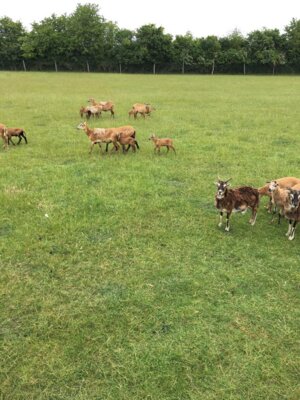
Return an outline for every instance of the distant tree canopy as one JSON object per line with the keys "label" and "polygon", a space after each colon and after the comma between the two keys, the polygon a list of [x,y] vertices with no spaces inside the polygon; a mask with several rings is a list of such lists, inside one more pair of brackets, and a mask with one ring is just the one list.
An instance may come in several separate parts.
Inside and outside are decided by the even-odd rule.
{"label": "distant tree canopy", "polygon": [[38,22],[32,23],[31,31],[26,31],[21,22],[5,17],[0,18],[0,69],[21,69],[26,65],[33,70],[41,69],[102,71],[153,72],[236,73],[274,73],[278,72],[293,73],[300,73],[300,20],[293,19],[282,34],[278,29],[264,29],[251,32],[245,38],[238,30],[225,37],[210,36],[196,39],[189,31],[184,35],[178,35],[174,38],[165,32],[163,27],[158,27],[153,24],[143,25],[135,31],[120,28],[100,15],[98,4],[78,4],[76,10],[70,15],[53,15]]}

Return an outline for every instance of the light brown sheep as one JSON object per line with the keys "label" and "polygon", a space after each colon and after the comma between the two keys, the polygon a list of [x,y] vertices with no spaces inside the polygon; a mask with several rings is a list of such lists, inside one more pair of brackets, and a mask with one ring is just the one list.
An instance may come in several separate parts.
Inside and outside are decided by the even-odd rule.
{"label": "light brown sheep", "polygon": [[[285,188],[292,187],[297,184],[300,183],[300,179],[299,179],[295,177],[285,177],[276,179],[276,180],[280,188]],[[267,206],[268,212],[272,212],[272,195],[270,190],[269,189],[270,182],[268,182],[262,187],[258,188],[259,193],[261,198],[263,196],[268,196],[269,198],[269,202]]]}
{"label": "light brown sheep", "polygon": [[154,152],[158,151],[159,154],[160,152],[160,148],[163,147],[167,147],[167,151],[168,153],[170,148],[174,151],[175,155],[176,153],[175,149],[173,145],[173,140],[169,138],[159,138],[152,134],[149,138],[149,140],[152,140],[154,144]]}
{"label": "light brown sheep", "polygon": [[149,104],[137,103],[135,103],[129,112],[129,117],[131,117],[133,115],[135,119],[137,118],[137,114],[141,114],[144,119],[146,115],[149,116],[151,115],[151,112],[155,110],[155,108]]}
{"label": "light brown sheep", "polygon": [[78,129],[84,130],[88,137],[91,142],[90,152],[88,153],[91,153],[95,144],[98,144],[101,149],[101,143],[106,143],[107,145],[112,142],[116,151],[119,149],[117,134],[117,133],[113,132],[110,130],[103,128],[89,128],[86,122],[82,122],[77,126],[77,130]]}
{"label": "light brown sheep", "polygon": [[100,110],[105,112],[110,111],[112,117],[114,118],[115,114],[114,108],[114,104],[110,101],[106,101],[96,102],[97,101],[93,98],[91,98],[87,101],[89,101],[91,105],[99,108]]}
{"label": "light brown sheep", "polygon": [[3,142],[3,148],[5,148],[5,150],[8,146],[8,144],[7,129],[6,125],[0,123],[0,137],[2,138]]}
{"label": "light brown sheep", "polygon": [[6,133],[7,138],[8,140],[8,144],[10,143],[14,145],[16,144],[10,139],[14,136],[19,138],[18,144],[18,146],[23,138],[26,144],[28,143],[24,129],[20,128],[7,128]]}

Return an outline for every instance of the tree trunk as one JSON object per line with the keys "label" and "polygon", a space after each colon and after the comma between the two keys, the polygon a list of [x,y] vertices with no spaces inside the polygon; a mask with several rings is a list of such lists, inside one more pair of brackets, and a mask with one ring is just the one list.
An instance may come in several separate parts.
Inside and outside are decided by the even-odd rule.
{"label": "tree trunk", "polygon": [[154,62],[153,67],[153,74],[156,74],[156,65]]}
{"label": "tree trunk", "polygon": [[25,62],[26,61],[22,60],[23,66],[24,71],[26,72],[27,71]]}
{"label": "tree trunk", "polygon": [[54,61],[55,71],[58,72],[57,63],[55,59]]}
{"label": "tree trunk", "polygon": [[86,60],[87,72],[90,72],[89,62],[87,61]]}
{"label": "tree trunk", "polygon": [[186,73],[185,72],[185,63],[183,59],[182,66],[182,74]]}
{"label": "tree trunk", "polygon": [[273,67],[272,74],[275,75],[275,68],[276,64],[274,63],[273,62]]}
{"label": "tree trunk", "polygon": [[214,72],[215,66],[215,61],[214,59],[212,63],[212,68],[211,73],[213,76]]}
{"label": "tree trunk", "polygon": [[246,75],[246,65],[244,61],[243,68],[243,74]]}
{"label": "tree trunk", "polygon": [[122,65],[123,64],[119,63],[119,72],[121,75],[122,71]]}

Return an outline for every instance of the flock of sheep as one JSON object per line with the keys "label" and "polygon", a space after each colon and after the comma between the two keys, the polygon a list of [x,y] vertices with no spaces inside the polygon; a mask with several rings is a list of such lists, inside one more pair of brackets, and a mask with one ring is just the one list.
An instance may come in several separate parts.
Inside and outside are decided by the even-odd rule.
{"label": "flock of sheep", "polygon": [[225,181],[219,179],[216,183],[217,189],[215,197],[215,205],[220,214],[219,227],[222,226],[223,213],[226,212],[226,221],[225,232],[230,230],[229,220],[232,212],[246,212],[248,208],[253,212],[250,219],[250,225],[255,225],[260,196],[269,196],[269,203],[267,207],[269,212],[273,212],[274,216],[278,211],[278,224],[282,216],[288,219],[289,225],[286,235],[289,240],[294,240],[296,226],[300,219],[300,179],[293,177],[285,177],[268,182],[262,187],[257,189],[249,186],[244,186],[232,189],[229,189],[229,179]]}
{"label": "flock of sheep", "polygon": [[[286,235],[289,240],[294,240],[296,226],[300,219],[300,179],[293,177],[286,177],[273,180],[262,187],[257,189],[249,186],[243,186],[232,189],[229,188],[229,179],[225,181],[219,179],[216,183],[217,187],[217,192],[215,196],[215,206],[219,210],[220,216],[219,226],[222,227],[223,213],[226,212],[226,222],[225,231],[230,231],[230,226],[229,222],[232,212],[240,212],[245,213],[247,209],[251,209],[252,213],[249,223],[255,225],[260,196],[269,196],[268,212],[273,212],[274,216],[278,211],[278,224],[283,215],[289,222],[289,226]],[[123,153],[127,152],[131,148],[134,153],[139,147],[136,137],[136,130],[130,125],[108,128],[90,128],[85,121],[76,126],[85,132],[91,142],[90,153],[92,152],[95,144],[98,144],[101,150],[101,144],[106,144],[106,151],[108,151],[108,146],[111,142],[115,151],[118,151],[121,145]],[[94,118],[99,118],[102,112],[110,112],[112,118],[115,115],[113,102],[97,102],[91,98],[88,106],[79,108],[81,117],[86,116],[87,119]],[[10,128],[0,123],[0,136],[3,140],[5,149],[10,143],[15,145],[11,137],[19,137],[18,145],[23,138],[27,145],[27,138],[24,130],[20,128]],[[149,104],[142,104],[138,103],[133,105],[129,112],[129,117],[134,116],[135,120],[139,114],[144,118],[150,115],[154,108]],[[176,153],[172,139],[168,138],[159,138],[152,134],[149,138],[154,144],[154,152],[160,152],[160,147],[166,147],[168,152],[170,148]]]}
{"label": "flock of sheep", "polygon": [[[106,144],[106,153],[108,150],[108,145],[113,143],[113,150],[118,151],[121,145],[123,153],[127,152],[131,148],[134,153],[139,147],[136,137],[136,132],[133,126],[129,125],[109,128],[92,128],[87,125],[87,122],[82,122],[77,127],[85,132],[91,142],[90,153],[92,152],[95,144],[98,144],[101,150],[101,144]],[[96,102],[94,98],[90,98],[88,101],[90,104],[86,106],[82,106],[79,111],[81,117],[85,116],[88,121],[92,117],[98,119],[103,111],[111,113],[111,117],[115,117],[114,104],[110,101],[106,101]],[[139,114],[144,118],[151,115],[149,114],[156,109],[149,104],[135,103],[129,111],[129,117],[134,116],[135,120]],[[168,153],[171,148],[176,153],[173,143],[173,140],[169,138],[159,138],[152,134],[149,138],[154,144],[154,151],[160,153],[160,147],[166,147]]]}

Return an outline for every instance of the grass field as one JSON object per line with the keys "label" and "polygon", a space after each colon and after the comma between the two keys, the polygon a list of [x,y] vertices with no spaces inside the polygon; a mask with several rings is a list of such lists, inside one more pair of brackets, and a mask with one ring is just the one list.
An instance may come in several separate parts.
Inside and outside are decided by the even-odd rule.
{"label": "grass field", "polygon": [[[233,215],[229,234],[218,227],[218,214],[214,207],[215,181],[217,177],[232,178],[232,186],[246,184],[258,187],[273,178],[290,175],[300,177],[300,77],[210,76],[163,76],[49,73],[14,73],[0,72],[0,122],[25,128],[29,143],[0,150],[0,260],[1,266],[0,297],[0,400],[145,400],[299,399],[299,295],[300,227],[293,242],[286,239],[287,223],[270,224],[270,216],[261,205],[255,227],[248,224],[249,216]],[[90,156],[88,139],[83,132],[75,129],[80,121],[78,109],[90,98],[115,101],[117,118],[112,121],[108,115],[90,125],[108,127],[133,123],[141,149],[138,153],[100,155],[97,148]],[[156,156],[148,139],[151,133],[174,138],[177,154]],[[128,121],[128,111],[134,102],[150,102],[158,110],[149,118]]]}

